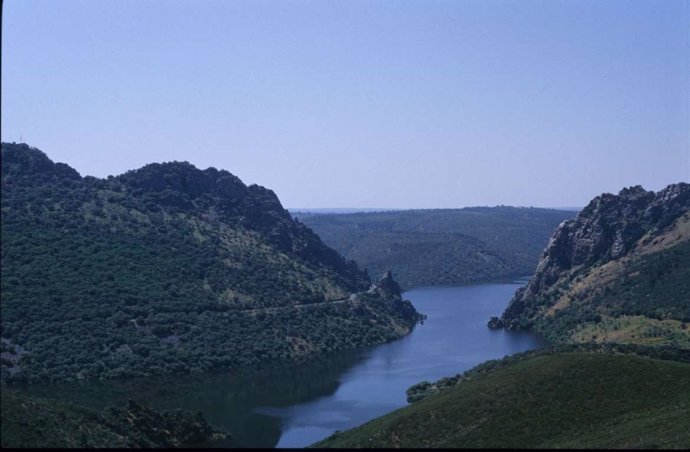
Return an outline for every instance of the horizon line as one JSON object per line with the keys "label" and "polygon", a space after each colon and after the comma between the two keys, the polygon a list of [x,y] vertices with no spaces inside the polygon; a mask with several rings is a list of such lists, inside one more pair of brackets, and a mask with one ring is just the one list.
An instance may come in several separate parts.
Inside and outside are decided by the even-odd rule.
{"label": "horizon line", "polygon": [[512,205],[498,204],[496,205],[476,205],[457,207],[312,207],[308,208],[304,207],[297,208],[293,207],[285,207],[286,210],[294,212],[309,212],[330,210],[329,211],[343,210],[351,211],[347,213],[356,213],[355,211],[367,212],[386,211],[428,210],[457,210],[475,208],[491,208],[506,207],[530,209],[569,210],[579,211],[585,207],[567,206],[550,207],[540,206],[518,206]]}

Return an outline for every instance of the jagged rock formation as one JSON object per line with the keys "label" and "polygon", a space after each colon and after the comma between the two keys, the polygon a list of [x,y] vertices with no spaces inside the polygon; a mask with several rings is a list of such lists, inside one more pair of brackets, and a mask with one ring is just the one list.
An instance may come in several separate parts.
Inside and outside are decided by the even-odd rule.
{"label": "jagged rock formation", "polygon": [[160,374],[248,366],[276,360],[293,360],[314,354],[390,341],[410,331],[418,317],[414,308],[380,290],[357,301],[353,294],[365,293],[372,284],[368,274],[324,244],[307,226],[293,220],[272,191],[256,185],[247,186],[231,173],[213,168],[201,170],[186,162],[156,163],[107,179],[81,176],[66,164],[52,162],[43,152],[23,144],[2,143],[2,201],[1,296],[2,379],[61,380]]}
{"label": "jagged rock formation", "polygon": [[409,300],[403,300],[400,286],[393,278],[391,271],[387,271],[383,277],[380,280],[377,285],[373,286],[374,291],[382,298],[391,301],[393,308],[396,312],[400,312],[407,317],[416,317],[422,320],[427,317],[422,314],[418,314],[412,304]]}
{"label": "jagged rock formation", "polygon": [[[677,183],[655,193],[638,186],[622,189],[618,195],[604,194],[595,198],[575,219],[561,223],[551,238],[527,287],[519,289],[500,318],[491,318],[490,327],[530,328],[543,333],[552,339],[578,340],[611,340],[640,341],[668,336],[667,340],[684,343],[688,340],[683,323],[690,320],[690,285],[688,245],[690,241],[690,184]],[[616,323],[612,318],[646,317],[647,326],[666,331],[652,336],[645,336],[645,329],[635,325]],[[637,336],[632,332],[637,327]]]}

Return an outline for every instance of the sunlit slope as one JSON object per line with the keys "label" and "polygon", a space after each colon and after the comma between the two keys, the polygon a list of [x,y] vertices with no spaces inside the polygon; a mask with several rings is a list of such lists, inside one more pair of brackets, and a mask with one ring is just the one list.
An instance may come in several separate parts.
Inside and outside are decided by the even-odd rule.
{"label": "sunlit slope", "polygon": [[690,447],[690,432],[687,422],[690,417],[690,364],[629,355],[613,355],[593,353],[559,353],[539,355],[498,366],[480,376],[458,384],[354,429],[338,433],[315,445],[319,447],[404,447],[549,448],[686,448]]}
{"label": "sunlit slope", "polygon": [[529,284],[518,291],[501,317],[493,321],[494,326],[533,330],[546,336],[551,342],[607,342],[668,345],[690,349],[690,209],[690,184],[672,184],[656,194],[637,187],[622,190],[618,195],[604,194],[594,199],[576,218],[561,225],[552,237]]}

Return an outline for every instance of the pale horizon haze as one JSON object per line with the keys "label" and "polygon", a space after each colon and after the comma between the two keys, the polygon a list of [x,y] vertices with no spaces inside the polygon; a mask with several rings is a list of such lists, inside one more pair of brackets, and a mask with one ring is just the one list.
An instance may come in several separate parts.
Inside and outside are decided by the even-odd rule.
{"label": "pale horizon haze", "polygon": [[4,0],[2,14],[2,142],[23,141],[84,174],[105,178],[153,162],[188,161],[202,169],[212,166],[230,171],[248,184],[255,183],[274,190],[285,207],[302,209],[331,207],[446,208],[485,205],[580,207],[596,195],[636,184],[655,191],[690,178],[690,0],[574,0],[328,0]]}

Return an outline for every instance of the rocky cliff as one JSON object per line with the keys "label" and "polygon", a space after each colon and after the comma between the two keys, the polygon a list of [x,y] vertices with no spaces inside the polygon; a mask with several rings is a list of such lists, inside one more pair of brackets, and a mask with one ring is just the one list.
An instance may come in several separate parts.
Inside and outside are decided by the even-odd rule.
{"label": "rocky cliff", "polygon": [[[553,234],[528,285],[518,290],[500,318],[492,318],[489,325],[495,327],[535,329],[553,339],[568,340],[622,340],[642,341],[661,338],[682,343],[688,341],[684,322],[690,321],[690,287],[688,245],[690,238],[690,185],[678,182],[656,193],[637,186],[621,190],[618,195],[604,194],[595,198],[572,220],[563,222]],[[653,329],[657,330],[654,336],[648,336]]]}

